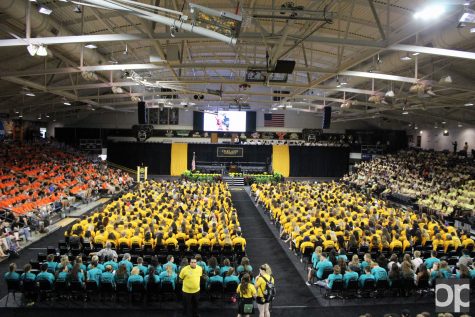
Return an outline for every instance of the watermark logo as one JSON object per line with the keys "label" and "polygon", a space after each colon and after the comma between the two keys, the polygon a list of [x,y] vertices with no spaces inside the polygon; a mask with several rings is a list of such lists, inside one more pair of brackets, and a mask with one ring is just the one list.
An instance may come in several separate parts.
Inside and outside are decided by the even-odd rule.
{"label": "watermark logo", "polygon": [[470,300],[470,279],[436,279],[435,298],[436,312],[440,312],[461,313],[469,312]]}

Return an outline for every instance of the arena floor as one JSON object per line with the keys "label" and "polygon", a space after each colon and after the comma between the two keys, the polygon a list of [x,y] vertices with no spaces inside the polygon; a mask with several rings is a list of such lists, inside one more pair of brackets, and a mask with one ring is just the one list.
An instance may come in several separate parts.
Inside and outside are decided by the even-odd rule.
{"label": "arena floor", "polygon": [[[399,313],[404,309],[410,310],[413,315],[423,311],[434,312],[434,298],[429,296],[419,297],[413,296],[406,298],[390,297],[374,298],[338,299],[329,300],[322,297],[317,287],[309,287],[305,285],[305,271],[303,265],[299,260],[278,237],[277,230],[260,208],[255,206],[245,189],[241,187],[231,189],[233,202],[237,210],[243,233],[247,240],[247,253],[255,270],[263,263],[267,263],[271,266],[276,280],[277,296],[272,308],[272,316],[290,316],[294,317],[305,316],[357,316],[363,313],[371,313],[375,316],[382,316],[386,313]],[[144,315],[163,316],[182,316],[181,304],[177,302],[142,304],[125,304],[106,302],[81,302],[59,301],[37,303],[29,307],[19,307],[19,297],[15,303],[11,295],[7,307],[5,307],[6,293],[6,286],[0,288],[0,310],[1,316],[49,316],[53,313],[66,314],[70,317],[75,316],[83,316],[85,312],[91,317],[112,313],[115,316],[128,316],[132,313],[139,312]],[[21,256],[16,262],[20,268],[49,245],[56,245],[62,238],[64,230],[59,230],[44,239],[33,244],[27,249],[22,251]],[[201,316],[236,316],[236,304],[219,300],[212,302],[207,300],[202,302],[200,308]],[[0,272],[6,272],[9,261],[4,261],[0,266]],[[475,307],[475,298],[471,307]]]}

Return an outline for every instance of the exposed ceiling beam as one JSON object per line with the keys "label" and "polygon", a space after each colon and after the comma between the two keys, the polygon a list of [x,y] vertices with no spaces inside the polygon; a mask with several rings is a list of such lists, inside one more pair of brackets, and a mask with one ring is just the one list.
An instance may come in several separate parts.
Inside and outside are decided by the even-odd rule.
{"label": "exposed ceiling beam", "polygon": [[373,72],[350,71],[343,71],[339,73],[339,75],[348,76],[362,77],[366,78],[370,78],[386,80],[403,82],[412,83],[416,83],[418,80],[414,78],[405,77],[393,75],[384,74]]}
{"label": "exposed ceiling beam", "polygon": [[398,44],[394,45],[388,46],[388,50],[402,51],[419,53],[449,57],[466,59],[475,60],[475,53],[471,52],[455,50],[438,48],[430,47],[419,46],[413,45]]}
{"label": "exposed ceiling beam", "polygon": [[[0,40],[0,47],[27,46],[30,44],[42,45],[52,45],[78,43],[95,43],[106,42],[129,41],[151,41],[177,39],[178,40],[194,40],[207,38],[194,33],[178,32],[173,39],[169,34],[154,34],[152,38],[144,34],[112,34],[90,35],[65,36],[49,37],[41,37],[26,39],[27,38],[13,39],[4,39]],[[326,44],[358,46],[380,48],[384,48],[384,42],[378,41],[332,38],[334,37],[311,36],[305,39],[306,42],[315,42]],[[258,33],[244,33],[239,36],[240,41],[254,41],[262,39],[262,35]],[[278,35],[265,35],[267,41],[274,44],[279,42],[282,36]],[[289,35],[289,40],[300,40],[300,38],[294,35],[292,36]],[[210,41],[216,43],[215,41],[209,40]]]}
{"label": "exposed ceiling beam", "polygon": [[[92,72],[103,71],[142,70],[167,70],[163,65],[155,65],[160,61],[153,61],[153,63],[137,64],[127,64],[105,65],[88,66],[78,67],[55,68],[45,69],[37,69],[14,72],[0,72],[0,77],[9,76],[19,77],[26,76],[40,76],[52,74],[61,74],[76,73],[86,71]],[[182,63],[184,64],[174,65],[173,68],[216,69],[246,69],[250,67],[262,67],[266,65],[262,64],[243,64],[221,63]],[[300,66],[296,66],[294,70],[297,71],[323,73],[334,73],[334,70],[311,66],[307,67]]]}

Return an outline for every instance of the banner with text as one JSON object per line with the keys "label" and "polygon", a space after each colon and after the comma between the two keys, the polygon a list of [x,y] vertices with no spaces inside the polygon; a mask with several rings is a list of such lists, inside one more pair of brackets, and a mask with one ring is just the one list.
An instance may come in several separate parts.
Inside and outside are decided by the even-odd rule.
{"label": "banner with text", "polygon": [[217,157],[243,157],[244,155],[244,153],[243,148],[233,147],[218,147],[217,150]]}

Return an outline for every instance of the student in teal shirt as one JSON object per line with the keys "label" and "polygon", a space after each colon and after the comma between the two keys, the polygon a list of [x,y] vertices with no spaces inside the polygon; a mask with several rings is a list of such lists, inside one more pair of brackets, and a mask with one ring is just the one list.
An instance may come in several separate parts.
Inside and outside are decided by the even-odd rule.
{"label": "student in teal shirt", "polygon": [[[197,261],[197,265],[201,267],[203,271],[203,272],[207,272],[207,265],[202,259],[201,255],[199,254],[198,253],[195,257]],[[188,263],[185,265],[180,265],[181,267],[182,268],[189,264]],[[175,272],[177,272],[176,270]],[[164,269],[165,271],[165,268]]]}
{"label": "student in teal shirt", "polygon": [[83,272],[83,271],[80,270],[80,264],[76,263],[70,272],[69,277],[69,281],[72,282],[78,282],[82,285],[84,286],[85,280],[85,276]]}
{"label": "student in teal shirt", "polygon": [[239,285],[240,283],[239,277],[235,275],[234,274],[234,268],[230,267],[226,274],[226,275],[223,280],[223,285],[225,286],[230,282],[236,282],[236,285]]}
{"label": "student in teal shirt", "polygon": [[373,262],[370,253],[366,253],[364,256],[364,260],[361,264],[360,267],[362,271],[366,269],[365,268],[369,266],[370,267]]}
{"label": "student in teal shirt", "polygon": [[125,253],[123,257],[123,260],[119,262],[119,267],[122,264],[124,264],[126,268],[128,273],[130,273],[133,268],[133,264],[130,262],[131,256],[129,253]]}
{"label": "student in teal shirt", "polygon": [[137,259],[137,263],[136,267],[138,267],[142,276],[143,276],[147,275],[148,269],[147,267],[143,265],[143,259],[144,258],[140,257]]}
{"label": "student in teal shirt", "polygon": [[69,273],[68,270],[67,266],[66,266],[62,268],[62,271],[61,271],[57,274],[56,281],[65,282],[68,280]]}
{"label": "student in teal shirt", "polygon": [[224,280],[222,276],[220,275],[219,274],[220,271],[219,268],[216,268],[213,274],[215,275],[209,277],[206,282],[206,287],[208,290],[211,284],[211,283],[215,283],[215,282],[223,284]]}
{"label": "student in teal shirt", "polygon": [[358,280],[359,276],[360,275],[356,272],[352,271],[350,266],[348,266],[346,271],[343,277],[344,282],[346,288],[348,285],[350,280]]}
{"label": "student in teal shirt", "polygon": [[144,283],[144,279],[143,278],[140,274],[140,271],[138,267],[134,267],[131,272],[131,274],[127,281],[127,286],[130,292],[132,289],[132,284],[135,283],[143,284]]}
{"label": "student in teal shirt", "polygon": [[100,280],[101,280],[102,270],[98,268],[98,264],[97,262],[93,260],[89,266],[90,269],[88,270],[87,275],[87,280],[90,281],[95,281],[98,286],[99,286]]}
{"label": "student in teal shirt", "polygon": [[50,284],[53,285],[55,278],[53,274],[48,272],[48,265],[47,263],[43,263],[41,267],[41,271],[36,277],[36,281],[46,280],[49,281]]}
{"label": "student in teal shirt", "polygon": [[222,276],[225,277],[227,272],[228,272],[229,268],[231,268],[229,259],[225,258],[227,259],[224,259],[223,264],[220,268],[220,273],[218,274]]}
{"label": "student in teal shirt", "polygon": [[366,280],[375,280],[374,276],[371,273],[371,268],[368,266],[366,266],[364,270],[365,273],[360,276],[359,279],[359,286],[362,288],[364,285]]}
{"label": "student in teal shirt", "polygon": [[174,290],[177,277],[177,275],[173,270],[172,266],[167,266],[167,267],[166,271],[161,272],[159,276],[161,283],[162,283],[165,281],[171,282]]}
{"label": "student in teal shirt", "polygon": [[112,271],[116,271],[118,268],[117,258],[112,257],[114,256],[109,256],[107,262],[106,262],[103,264],[105,268],[109,265],[112,267]]}
{"label": "student in teal shirt", "polygon": [[[79,265],[79,267],[82,272],[86,272],[87,270],[87,268],[85,264],[83,263],[82,258],[81,256],[77,256],[75,259],[74,263],[76,264],[77,262]],[[72,266],[71,268],[67,268],[70,270],[71,270]]]}
{"label": "student in teal shirt", "polygon": [[28,280],[29,281],[35,281],[36,279],[36,275],[32,273],[31,272],[31,266],[30,264],[26,264],[24,267],[24,272],[21,274],[20,279],[22,281]]}
{"label": "student in teal shirt", "polygon": [[54,254],[49,254],[47,257],[48,270],[50,273],[54,273],[57,269],[58,263],[54,261]]}
{"label": "student in teal shirt", "polygon": [[343,279],[343,277],[341,273],[341,269],[339,265],[335,265],[333,268],[333,273],[331,274],[329,274],[328,278],[324,281],[319,281],[318,280],[317,285],[324,287],[328,289],[331,289],[333,286],[334,281]]}
{"label": "student in teal shirt", "polygon": [[388,274],[385,269],[381,267],[376,263],[374,263],[374,265],[372,269],[371,268],[371,273],[374,277],[376,281],[379,280],[388,280]]}
{"label": "student in teal shirt", "polygon": [[333,264],[327,259],[327,255],[324,251],[320,256],[320,260],[317,265],[316,270],[317,270],[316,275],[319,280],[320,280],[323,278],[323,274],[325,270],[334,268],[333,267]]}
{"label": "student in teal shirt", "polygon": [[167,258],[167,263],[164,264],[162,270],[162,271],[166,271],[168,266],[171,266],[173,270],[173,272],[177,273],[177,266],[174,262],[174,257],[172,255],[168,255]]}
{"label": "student in teal shirt", "polygon": [[105,271],[101,274],[100,279],[100,283],[109,283],[113,285],[114,288],[115,286],[115,282],[114,275],[112,271],[113,269],[111,265],[106,265],[105,267]]}
{"label": "student in teal shirt", "polygon": [[119,264],[119,268],[118,269],[115,273],[114,279],[116,284],[123,284],[127,283],[127,282],[129,275],[125,264]]}
{"label": "student in teal shirt", "polygon": [[437,252],[434,250],[432,250],[431,253],[431,257],[426,259],[424,263],[426,265],[427,269],[432,269],[434,263],[439,263],[440,261],[441,260],[437,258]]}
{"label": "student in teal shirt", "polygon": [[92,269],[93,268],[92,265],[93,262],[97,264],[96,265],[95,268],[99,269],[101,272],[105,271],[105,267],[99,262],[99,257],[95,255],[91,258],[91,262],[88,266],[87,269],[88,271]]}
{"label": "student in teal shirt", "polygon": [[9,281],[20,280],[20,276],[16,271],[17,266],[16,265],[15,263],[11,263],[9,266],[9,272],[5,273],[4,275],[4,279],[5,281]]}
{"label": "student in teal shirt", "polygon": [[147,290],[149,284],[158,284],[160,283],[160,279],[158,275],[155,274],[155,268],[152,266],[150,266],[148,270],[148,274],[144,277],[144,285]]}
{"label": "student in teal shirt", "polygon": [[337,256],[337,259],[342,259],[346,262],[348,262],[348,258],[346,254],[346,252],[344,248],[340,248],[339,253]]}

